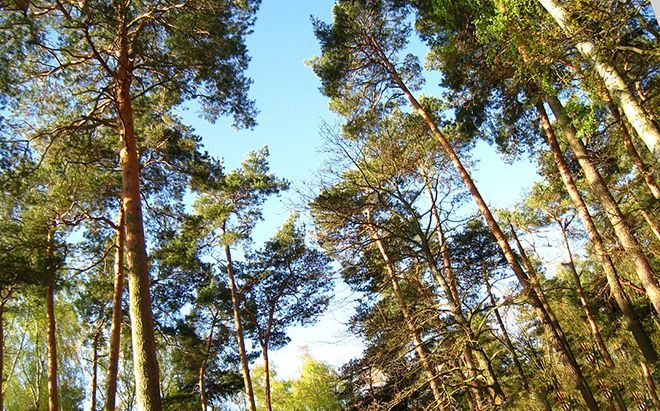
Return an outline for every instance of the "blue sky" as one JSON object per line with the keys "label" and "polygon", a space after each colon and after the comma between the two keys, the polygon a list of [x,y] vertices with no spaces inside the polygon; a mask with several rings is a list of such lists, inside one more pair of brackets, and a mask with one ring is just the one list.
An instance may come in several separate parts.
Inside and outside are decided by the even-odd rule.
{"label": "blue sky", "polygon": [[[258,125],[252,130],[233,130],[226,119],[210,124],[200,119],[193,107],[184,113],[184,121],[195,128],[209,153],[223,159],[227,169],[237,167],[249,151],[268,145],[270,152],[270,165],[274,174],[289,180],[294,188],[290,193],[266,203],[263,222],[255,230],[255,241],[257,245],[269,237],[288,216],[292,204],[300,201],[295,193],[296,189],[305,191],[317,181],[323,164],[328,159],[322,154],[323,142],[320,131],[323,121],[334,123],[337,117],[329,111],[327,99],[318,91],[320,83],[310,68],[304,65],[304,61],[320,53],[318,43],[314,36],[310,19],[311,14],[326,22],[330,20],[333,0],[271,0],[262,2],[253,34],[248,37],[247,45],[252,59],[248,73],[254,82],[250,92],[260,112],[257,118]],[[273,362],[281,375],[289,377],[295,374],[300,364],[298,357],[304,346],[316,358],[338,366],[360,353],[360,344],[348,335],[343,325],[351,315],[351,293],[345,285],[337,284],[337,297],[328,311],[317,325],[307,328],[296,327],[289,331],[293,341],[289,346],[272,354]],[[479,162],[473,174],[484,197],[494,207],[505,207],[519,200],[536,177],[534,166],[523,160],[511,165],[503,163],[493,149],[480,142],[473,152]],[[430,94],[438,90],[436,73],[428,78],[425,93]],[[422,49],[418,57],[424,58]]]}

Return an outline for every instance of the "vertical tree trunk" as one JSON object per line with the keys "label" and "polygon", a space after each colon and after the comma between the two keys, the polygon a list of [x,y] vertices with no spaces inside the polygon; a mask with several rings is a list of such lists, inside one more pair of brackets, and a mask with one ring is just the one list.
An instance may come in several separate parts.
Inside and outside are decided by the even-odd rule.
{"label": "vertical tree trunk", "polygon": [[122,320],[122,298],[124,286],[124,244],[125,230],[123,206],[120,202],[118,213],[118,222],[116,232],[114,269],[113,302],[111,325],[109,340],[108,366],[106,382],[105,405],[105,411],[114,411],[115,407],[117,384],[120,343]]}
{"label": "vertical tree trunk", "polygon": [[236,335],[239,354],[241,361],[242,372],[246,397],[248,402],[250,411],[256,411],[256,407],[254,395],[245,346],[244,337],[240,312],[240,302],[237,287],[235,282],[231,252],[230,246],[226,243],[224,247],[225,250],[227,275],[229,281],[232,303],[233,313],[236,330]]}
{"label": "vertical tree trunk", "polygon": [[104,314],[100,314],[99,323],[96,331],[93,338],[92,347],[92,374],[90,392],[91,396],[91,400],[90,407],[91,411],[97,411],[97,382],[98,360],[98,342],[101,335],[101,331],[103,327],[104,322],[102,316]]}
{"label": "vertical tree trunk", "polygon": [[571,175],[567,164],[564,158],[542,102],[536,104],[541,120],[541,124],[545,134],[556,165],[559,171],[562,180],[571,200],[574,205],[591,242],[600,260],[601,265],[604,271],[610,291],[624,315],[627,327],[633,335],[641,352],[647,360],[653,363],[658,360],[654,346],[642,325],[630,301],[621,284],[614,265],[606,249],[602,238],[596,227],[585,203]]}
{"label": "vertical tree trunk", "polygon": [[268,352],[268,346],[266,342],[262,347],[262,356],[264,363],[264,367],[265,379],[264,383],[265,395],[265,405],[267,411],[272,411],[271,397],[270,376],[270,372]]}
{"label": "vertical tree trunk", "polygon": [[199,375],[199,381],[200,399],[201,407],[202,411],[206,411],[207,409],[206,387],[205,384],[205,375],[207,362],[210,355],[211,348],[213,339],[213,333],[216,319],[214,315],[211,325],[208,337],[207,338],[205,355],[203,360],[200,366]]}
{"label": "vertical tree trunk", "polygon": [[[576,47],[580,54],[593,65],[608,91],[614,100],[621,109],[630,123],[635,129],[637,133],[643,140],[650,151],[654,154],[655,158],[660,158],[660,132],[654,123],[650,120],[617,70],[598,50],[597,46],[592,41],[581,39],[576,43]],[[557,0],[538,0],[566,34],[570,37],[580,38],[580,28],[572,20],[569,14]]]}
{"label": "vertical tree trunk", "polygon": [[391,283],[396,299],[413,342],[415,349],[430,385],[436,404],[441,411],[445,409],[443,390],[437,380],[434,369],[429,359],[423,342],[415,325],[409,310],[408,305],[399,286],[394,265],[371,221],[370,213],[367,210],[367,217],[368,229],[385,263],[385,268]]}
{"label": "vertical tree trunk", "polygon": [[601,203],[618,239],[624,249],[631,259],[637,274],[646,292],[656,311],[660,314],[660,291],[654,273],[639,244],[626,222],[622,213],[599,172],[593,163],[587,150],[581,140],[577,137],[577,133],[564,111],[561,101],[554,95],[546,98],[560,126],[584,173],[586,179],[595,195]]}
{"label": "vertical tree trunk", "polygon": [[125,22],[122,22],[119,43],[119,59],[116,75],[115,97],[119,116],[119,131],[121,146],[120,158],[122,178],[122,200],[125,216],[125,249],[129,286],[129,294],[134,370],[136,389],[136,403],[138,408],[145,411],[160,411],[162,407],[160,392],[159,371],[156,349],[156,343],[150,293],[150,280],[148,271],[140,193],[140,167],[134,123],[131,90],[133,62],[130,54]]}
{"label": "vertical tree trunk", "polygon": [[56,323],[54,305],[54,292],[56,269],[54,262],[54,251],[55,246],[54,241],[54,228],[48,227],[47,244],[47,256],[48,260],[46,270],[47,279],[46,280],[46,297],[47,339],[48,377],[48,411],[59,411],[57,376],[58,369],[57,356]]}
{"label": "vertical tree trunk", "polygon": [[582,285],[580,276],[576,269],[574,262],[573,255],[571,250],[566,232],[566,228],[563,223],[558,222],[561,232],[566,251],[567,251],[568,261],[567,265],[573,277],[575,284],[577,294],[586,316],[590,327],[591,334],[602,357],[608,367],[614,367],[614,362],[604,342],[600,329],[597,324],[592,310],[589,304],[588,299]]}

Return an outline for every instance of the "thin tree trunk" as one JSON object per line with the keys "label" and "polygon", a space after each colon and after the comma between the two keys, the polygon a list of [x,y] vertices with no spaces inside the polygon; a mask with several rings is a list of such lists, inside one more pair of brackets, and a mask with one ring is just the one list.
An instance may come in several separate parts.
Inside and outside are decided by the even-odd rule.
{"label": "thin tree trunk", "polygon": [[614,265],[606,249],[602,238],[596,227],[585,203],[571,175],[567,164],[564,158],[543,104],[537,103],[537,107],[541,120],[541,124],[545,134],[556,165],[569,196],[574,205],[591,242],[600,260],[601,265],[605,274],[610,291],[624,315],[628,329],[633,335],[641,352],[647,360],[654,363],[658,357],[652,342],[643,327],[629,299],[622,286]]}
{"label": "thin tree trunk", "polygon": [[47,346],[48,350],[47,354],[48,360],[48,407],[49,411],[59,411],[58,396],[57,373],[58,364],[57,359],[56,322],[55,316],[54,303],[54,292],[56,269],[54,265],[54,228],[48,228],[47,249],[47,256],[48,260],[46,270],[47,279],[46,282],[46,304],[47,308],[46,312],[47,322]]}
{"label": "thin tree trunk", "polygon": [[423,342],[415,325],[404,296],[400,288],[396,274],[396,270],[392,261],[383,244],[381,239],[372,224],[370,214],[367,210],[367,215],[368,229],[372,238],[376,244],[379,251],[385,263],[385,267],[391,283],[398,304],[403,316],[422,366],[429,382],[436,404],[441,410],[445,409],[443,390],[438,383],[434,369],[429,359]]}
{"label": "thin tree trunk", "polygon": [[653,404],[656,409],[660,409],[660,400],[658,396],[657,391],[656,385],[654,381],[653,376],[649,368],[647,363],[641,360],[641,365],[648,391],[651,398]]}
{"label": "thin tree trunk", "polygon": [[[500,405],[506,398],[487,357],[481,352],[481,348],[462,310],[460,299],[456,285],[456,279],[451,264],[451,258],[442,227],[439,212],[426,174],[426,170],[422,170],[425,186],[425,190],[429,198],[431,210],[431,217],[434,225],[440,248],[440,252],[443,263],[442,277],[438,271],[435,260],[425,236],[420,229],[418,233],[422,241],[427,260],[436,280],[443,289],[450,304],[450,309],[456,320],[461,326],[467,338],[467,342],[463,356],[471,379],[476,382],[480,380],[479,369],[474,360],[474,354],[480,356],[483,362],[487,363],[485,368],[487,381],[492,387],[492,394],[495,404]],[[481,391],[482,387],[472,385],[475,397],[475,402],[480,406],[484,403]]]}
{"label": "thin tree trunk", "polygon": [[646,165],[636,149],[634,145],[627,127],[621,117],[618,109],[609,96],[606,92],[604,96],[615,121],[619,126],[625,147],[630,157],[645,181],[646,185],[653,196],[656,200],[660,200],[660,189],[656,182],[652,172]]}
{"label": "thin tree trunk", "polygon": [[129,52],[128,35],[125,21],[122,21],[119,43],[118,66],[116,72],[115,97],[119,114],[119,125],[121,148],[120,158],[122,177],[122,202],[125,214],[125,235],[126,259],[129,284],[129,293],[133,356],[136,391],[136,404],[139,409],[147,411],[160,411],[162,407],[159,380],[159,369],[156,351],[156,343],[150,293],[150,287],[140,194],[140,167],[134,123],[131,90],[133,62]]}
{"label": "thin tree trunk", "polygon": [[660,227],[657,222],[655,218],[651,215],[641,206],[639,206],[640,214],[641,212],[642,216],[647,223],[654,235],[659,241],[660,239]]}
{"label": "thin tree trunk", "polygon": [[[660,132],[656,126],[646,114],[617,70],[598,50],[597,46],[589,40],[581,39],[576,44],[577,49],[594,67],[613,99],[622,110],[628,120],[656,158],[660,158]],[[567,35],[571,37],[579,38],[579,28],[572,20],[569,14],[560,3],[555,0],[538,0]]]}
{"label": "thin tree trunk", "polygon": [[116,232],[114,269],[113,302],[111,325],[109,340],[108,366],[106,382],[105,405],[106,411],[115,411],[120,343],[122,320],[122,298],[124,286],[124,245],[125,229],[124,212],[121,202],[118,212],[118,222]]}
{"label": "thin tree trunk", "polygon": [[570,120],[565,113],[562,105],[557,96],[553,95],[546,98],[568,142],[576,157],[593,192],[600,201],[619,241],[626,252],[630,257],[641,282],[656,311],[660,314],[660,291],[654,273],[637,240],[628,226],[621,211],[599,172],[592,162],[589,153],[581,140],[577,137],[577,133]]}
{"label": "thin tree trunk", "polygon": [[226,269],[230,287],[234,320],[236,329],[236,335],[242,370],[245,392],[250,411],[256,411],[256,406],[246,351],[240,311],[240,302],[237,287],[235,281],[230,245],[225,244]]}
{"label": "thin tree trunk", "polygon": [[515,274],[543,326],[548,330],[551,342],[556,348],[568,372],[569,377],[581,394],[589,410],[598,410],[599,408],[576,360],[569,347],[563,343],[559,332],[553,325],[541,302],[531,286],[528,278],[519,263],[505,236],[473,181],[470,175],[463,165],[460,159],[431,116],[418,101],[400,77],[396,69],[389,60],[387,56],[380,47],[374,37],[371,37],[371,41],[381,61],[399,88],[403,92],[415,111],[420,115],[432,134],[439,143],[450,160],[472,196],[477,206],[493,234],[505,257]]}
{"label": "thin tree trunk", "polygon": [[577,294],[586,316],[590,327],[591,334],[595,341],[599,351],[603,359],[608,367],[614,367],[614,362],[605,344],[599,327],[596,322],[595,317],[588,301],[586,294],[582,285],[580,276],[576,269],[573,256],[566,232],[566,228],[562,222],[558,222],[561,232],[566,251],[567,251],[568,261],[567,265],[573,277],[575,284]]}
{"label": "thin tree trunk", "polygon": [[[95,333],[93,338],[92,347],[92,374],[90,392],[91,396],[91,400],[90,407],[91,411],[97,411],[97,390],[98,386],[97,382],[98,360],[98,343],[104,323],[103,314],[99,314],[99,322]],[[104,307],[101,310],[102,313],[104,311]]]}
{"label": "thin tree trunk", "polygon": [[265,403],[267,411],[272,411],[271,397],[270,376],[270,372],[268,352],[268,348],[267,344],[262,346],[262,357],[264,362],[265,382],[264,380],[265,398]]}
{"label": "thin tree trunk", "polygon": [[208,337],[207,338],[205,355],[203,360],[200,366],[199,375],[200,402],[202,411],[206,411],[207,409],[206,387],[205,384],[205,375],[207,362],[209,357],[212,344],[213,334],[216,319],[214,315],[211,325]]}

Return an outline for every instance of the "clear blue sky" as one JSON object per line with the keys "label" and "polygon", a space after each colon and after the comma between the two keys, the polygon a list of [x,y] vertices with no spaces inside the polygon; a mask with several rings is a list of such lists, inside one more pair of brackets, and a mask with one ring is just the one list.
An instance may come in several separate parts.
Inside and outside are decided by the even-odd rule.
{"label": "clear blue sky", "polygon": [[[321,152],[323,143],[319,133],[323,120],[333,123],[335,117],[328,109],[328,101],[318,90],[320,84],[310,68],[304,66],[304,61],[320,53],[318,43],[313,35],[310,14],[329,22],[333,0],[266,0],[262,4],[254,30],[247,43],[252,60],[248,74],[254,81],[250,93],[260,111],[257,120],[259,125],[253,130],[233,130],[228,119],[211,124],[199,119],[193,108],[184,114],[184,121],[195,128],[209,153],[224,159],[225,166],[229,169],[236,167],[249,151],[268,145],[270,149],[270,165],[274,173],[291,181],[294,187],[304,189],[307,183],[318,181],[318,174],[325,159]],[[314,357],[338,366],[360,353],[359,343],[348,337],[343,324],[351,314],[350,294],[345,285],[338,284],[338,297],[317,326],[306,328],[297,327],[291,330],[292,344],[271,356],[281,374],[288,376],[295,374],[301,347],[306,346]],[[505,165],[487,144],[479,144],[474,154],[480,161],[473,174],[486,200],[495,207],[504,207],[518,201],[536,176],[533,166],[524,161],[511,165]],[[288,216],[290,203],[298,201],[293,191],[279,200],[267,202],[264,214],[265,220],[256,228],[255,237],[257,244],[269,237]],[[427,94],[439,89],[430,80],[425,90]]]}

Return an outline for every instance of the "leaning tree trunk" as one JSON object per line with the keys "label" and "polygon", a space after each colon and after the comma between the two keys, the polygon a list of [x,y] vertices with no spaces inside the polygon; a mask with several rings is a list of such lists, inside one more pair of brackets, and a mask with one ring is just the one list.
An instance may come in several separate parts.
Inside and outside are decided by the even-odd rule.
{"label": "leaning tree trunk", "polygon": [[156,343],[150,293],[150,287],[140,194],[140,167],[134,123],[131,90],[133,62],[129,52],[127,29],[123,21],[119,42],[119,59],[116,75],[115,96],[119,117],[119,131],[121,146],[120,158],[122,179],[122,202],[125,214],[125,248],[129,287],[129,294],[133,357],[137,408],[147,411],[160,411],[162,407],[159,380],[159,370],[156,351]]}
{"label": "leaning tree trunk", "polygon": [[375,243],[385,263],[385,268],[392,286],[396,299],[413,342],[415,349],[430,385],[436,404],[440,410],[445,410],[443,390],[437,380],[434,369],[429,358],[423,342],[415,325],[404,296],[400,288],[394,264],[391,259],[384,246],[380,237],[371,223],[370,213],[367,211],[368,230],[372,239]]}
{"label": "leaning tree trunk", "polygon": [[611,258],[605,247],[604,242],[571,175],[567,164],[564,158],[543,104],[539,102],[536,106],[541,119],[541,124],[560,175],[569,196],[575,207],[590,240],[599,258],[606,277],[609,289],[623,314],[628,328],[632,334],[641,352],[647,360],[653,363],[657,360],[657,354],[649,336],[644,329],[628,297],[623,288]]}
{"label": "leaning tree trunk", "polygon": [[626,150],[644,180],[649,191],[656,200],[660,200],[660,189],[655,180],[653,173],[644,162],[634,145],[627,127],[620,115],[619,111],[615,104],[611,100],[610,96],[606,93],[604,97],[609,107],[611,113],[615,121],[619,126]]}
{"label": "leaning tree trunk", "polygon": [[463,165],[460,159],[444,135],[439,129],[433,118],[419,102],[408,88],[400,76],[397,70],[374,37],[370,36],[369,40],[374,49],[381,64],[390,75],[393,81],[405,96],[417,114],[421,117],[452,163],[473,198],[503,253],[505,258],[515,274],[538,317],[550,336],[550,341],[555,347],[566,369],[570,379],[581,394],[586,405],[589,410],[600,410],[588,384],[569,346],[565,344],[561,337],[561,330],[555,327],[534,290],[531,286],[527,277],[498,223],[480,193],[470,175]]}
{"label": "leaning tree trunk", "polygon": [[250,411],[256,411],[256,406],[246,351],[240,311],[240,302],[237,287],[235,281],[233,267],[233,263],[230,246],[226,243],[224,247],[225,251],[227,275],[229,282],[234,320],[236,329],[236,336],[241,364],[246,398],[249,405]]}
{"label": "leaning tree trunk", "polygon": [[566,34],[571,37],[578,39],[575,46],[582,56],[592,64],[613,99],[622,110],[628,120],[656,158],[660,158],[660,131],[643,110],[626,83],[615,67],[609,62],[592,41],[584,38],[578,25],[574,22],[565,8],[557,0],[538,0]]}
{"label": "leaning tree trunk", "polygon": [[105,411],[114,411],[115,407],[117,384],[120,343],[122,320],[122,298],[124,286],[124,240],[125,234],[123,206],[120,204],[118,215],[118,222],[116,230],[113,296],[113,303],[111,325],[109,341],[108,367],[106,380],[105,407]]}
{"label": "leaning tree trunk", "polygon": [[588,321],[591,333],[602,357],[608,367],[614,367],[614,362],[607,347],[604,342],[601,332],[587,298],[586,293],[582,285],[580,276],[576,269],[572,252],[568,239],[565,227],[562,222],[558,222],[567,254],[568,258],[567,264],[575,283],[575,289]]}
{"label": "leaning tree trunk", "polygon": [[653,271],[640,246],[626,222],[622,213],[601,175],[591,160],[591,157],[584,144],[577,136],[577,132],[565,112],[561,103],[555,94],[546,98],[560,126],[584,173],[586,179],[594,194],[601,203],[619,241],[633,263],[636,272],[645,290],[657,313],[660,313],[660,290]]}
{"label": "leaning tree trunk", "polygon": [[54,241],[54,228],[49,227],[47,238],[47,256],[48,260],[46,270],[46,303],[47,333],[48,382],[48,411],[59,411],[58,396],[57,373],[58,364],[57,357],[56,324],[54,305],[54,290],[56,270],[54,260],[54,251],[55,246]]}

